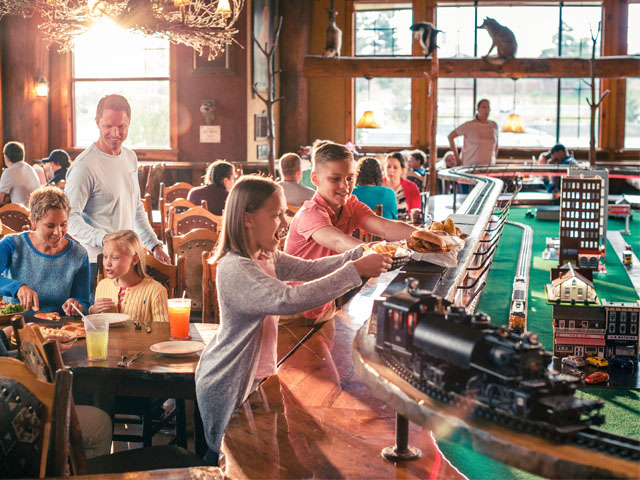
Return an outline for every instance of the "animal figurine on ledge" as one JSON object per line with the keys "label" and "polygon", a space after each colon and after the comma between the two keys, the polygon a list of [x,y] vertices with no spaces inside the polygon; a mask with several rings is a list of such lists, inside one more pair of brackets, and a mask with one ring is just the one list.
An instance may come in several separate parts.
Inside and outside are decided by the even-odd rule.
{"label": "animal figurine on ledge", "polygon": [[[478,28],[487,30],[492,40],[492,44],[490,49],[487,54],[482,58],[489,63],[497,65],[502,65],[507,61],[515,57],[517,50],[517,42],[514,33],[508,28],[502,25],[492,18],[486,17],[483,22]],[[497,56],[490,57],[489,55],[495,47],[497,50]]]}
{"label": "animal figurine on ledge", "polygon": [[428,58],[437,47],[437,34],[443,31],[435,29],[434,25],[428,22],[420,22],[412,25],[410,28],[414,33],[414,38],[418,39],[423,50],[426,59]]}
{"label": "animal figurine on ledge", "polygon": [[339,58],[342,44],[342,31],[336,26],[336,18],[338,13],[334,8],[334,2],[332,0],[329,9],[327,9],[329,20],[329,24],[326,31],[325,42],[325,48],[323,54],[324,57],[335,57]]}

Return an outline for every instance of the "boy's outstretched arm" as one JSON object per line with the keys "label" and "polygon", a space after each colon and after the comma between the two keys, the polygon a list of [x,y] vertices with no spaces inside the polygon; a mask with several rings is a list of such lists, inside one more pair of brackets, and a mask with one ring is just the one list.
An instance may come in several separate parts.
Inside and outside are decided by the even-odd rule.
{"label": "boy's outstretched arm", "polygon": [[385,219],[376,215],[372,215],[365,221],[364,226],[366,231],[390,241],[396,241],[408,239],[412,232],[416,231],[416,228],[408,224],[401,221]]}
{"label": "boy's outstretched arm", "polygon": [[325,226],[315,231],[312,235],[313,240],[324,247],[332,250],[339,254],[356,247],[362,243],[360,240],[352,236],[346,234],[337,228],[332,226]]}

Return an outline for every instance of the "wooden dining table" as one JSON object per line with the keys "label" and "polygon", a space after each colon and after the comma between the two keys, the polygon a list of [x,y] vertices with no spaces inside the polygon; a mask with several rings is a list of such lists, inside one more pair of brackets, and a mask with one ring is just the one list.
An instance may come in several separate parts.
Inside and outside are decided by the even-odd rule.
{"label": "wooden dining table", "polygon": [[[86,343],[84,339],[77,340],[62,356],[66,366],[71,369],[74,375],[73,382],[74,395],[85,395],[112,396],[121,395],[152,398],[171,398],[193,400],[196,407],[194,417],[195,450],[197,454],[204,454],[206,447],[202,425],[197,407],[195,387],[195,370],[199,360],[199,353],[178,357],[171,357],[155,353],[149,349],[152,345],[170,340],[169,324],[165,322],[152,322],[150,334],[143,330],[136,330],[132,322],[128,321],[123,326],[114,326],[109,330],[108,359],[103,361],[88,361]],[[218,324],[191,323],[190,334],[192,340],[201,342],[206,345],[215,337]],[[121,360],[123,351],[130,358],[141,350],[144,354],[127,368],[120,367],[116,364]],[[77,317],[63,318],[60,322],[77,321]],[[36,319],[24,318],[28,322],[45,323]]]}

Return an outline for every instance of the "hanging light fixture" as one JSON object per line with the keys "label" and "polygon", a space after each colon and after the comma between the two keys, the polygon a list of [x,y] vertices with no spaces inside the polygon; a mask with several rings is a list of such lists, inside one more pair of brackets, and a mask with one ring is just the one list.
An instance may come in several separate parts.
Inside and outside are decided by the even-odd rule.
{"label": "hanging light fixture", "polygon": [[49,93],[49,85],[47,80],[45,76],[40,75],[34,78],[34,89],[37,97],[47,97]]}
{"label": "hanging light fixture", "polygon": [[219,0],[215,13],[216,14],[220,15],[227,16],[231,15],[232,11],[229,1],[230,0]]}
{"label": "hanging light fixture", "polygon": [[501,130],[502,132],[517,133],[524,133],[525,131],[522,121],[520,117],[516,112],[516,78],[513,78],[513,104],[512,113],[508,117],[503,126]]}
{"label": "hanging light fixture", "polygon": [[[371,129],[376,128],[382,128],[376,121],[374,115],[373,110],[365,110],[362,116],[356,124],[355,128],[367,128]],[[371,106],[370,93],[370,87],[371,77],[366,77],[367,81],[368,101],[368,105]]]}

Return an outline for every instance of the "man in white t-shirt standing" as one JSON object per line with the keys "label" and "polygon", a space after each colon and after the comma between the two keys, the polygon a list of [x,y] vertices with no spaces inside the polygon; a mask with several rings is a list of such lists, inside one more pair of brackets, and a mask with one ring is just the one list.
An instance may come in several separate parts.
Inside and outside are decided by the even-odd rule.
{"label": "man in white t-shirt standing", "polygon": [[25,153],[24,146],[19,142],[12,141],[5,144],[3,149],[4,161],[7,167],[3,172],[0,178],[0,205],[11,202],[28,206],[30,194],[36,189],[40,187],[40,182],[37,174],[33,168],[24,161]]}
{"label": "man in white t-shirt standing", "polygon": [[[488,120],[490,109],[490,104],[488,99],[481,99],[477,105],[477,111],[474,119],[459,126],[450,133],[448,137],[451,150],[454,154],[457,163],[466,166],[493,165],[496,163],[496,158],[498,150],[498,126],[494,121]],[[455,137],[464,136],[464,142],[461,155],[459,155],[458,150],[454,142]]]}
{"label": "man in white t-shirt standing", "polygon": [[99,129],[99,139],[80,154],[68,170],[65,191],[70,199],[69,233],[86,248],[92,267],[92,278],[95,279],[95,274],[97,255],[102,252],[103,240],[106,235],[122,229],[134,230],[140,237],[145,248],[151,250],[156,258],[166,263],[170,263],[170,259],[164,251],[149,222],[140,198],[137,155],[123,144],[128,134],[131,116],[131,108],[125,97],[116,94],[103,97],[97,105],[96,123]]}

